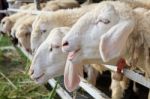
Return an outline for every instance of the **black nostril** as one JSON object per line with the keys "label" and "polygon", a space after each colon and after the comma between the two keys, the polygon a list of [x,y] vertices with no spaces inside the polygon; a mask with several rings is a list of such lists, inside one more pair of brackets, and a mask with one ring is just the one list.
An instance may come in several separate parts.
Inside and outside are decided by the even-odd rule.
{"label": "black nostril", "polygon": [[63,46],[68,46],[69,45],[68,41],[67,41],[63,43]]}
{"label": "black nostril", "polygon": [[26,51],[29,52],[30,52],[30,49],[26,48]]}

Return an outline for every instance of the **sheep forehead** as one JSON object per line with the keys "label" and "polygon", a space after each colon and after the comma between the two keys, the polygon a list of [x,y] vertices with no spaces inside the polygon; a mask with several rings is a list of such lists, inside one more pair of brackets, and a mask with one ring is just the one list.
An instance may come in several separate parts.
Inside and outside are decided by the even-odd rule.
{"label": "sheep forehead", "polygon": [[8,18],[10,17],[6,17],[2,19],[2,22],[11,20]]}
{"label": "sheep forehead", "polygon": [[40,23],[42,24],[39,24],[39,29],[41,30],[45,30],[49,29],[48,24],[44,23]]}
{"label": "sheep forehead", "polygon": [[56,32],[58,33],[54,33],[50,35],[49,36],[48,38],[51,44],[54,45],[61,45],[61,42],[63,37],[61,37],[60,33]]}
{"label": "sheep forehead", "polygon": [[92,16],[92,12],[89,12],[87,13],[83,16],[75,23],[71,29],[70,28],[69,35],[70,33],[73,34],[71,33],[75,34],[79,34],[80,32],[80,34],[84,32],[85,32],[85,31],[89,26],[93,25],[93,24],[95,21],[95,19],[93,15]]}
{"label": "sheep forehead", "polygon": [[103,17],[110,18],[116,17],[118,14],[115,9],[113,5],[109,4],[107,4],[100,10],[100,14],[99,15]]}

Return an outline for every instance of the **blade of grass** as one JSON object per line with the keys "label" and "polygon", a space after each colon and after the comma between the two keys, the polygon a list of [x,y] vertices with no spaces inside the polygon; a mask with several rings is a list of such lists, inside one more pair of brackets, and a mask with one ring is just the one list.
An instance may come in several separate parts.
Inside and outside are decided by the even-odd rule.
{"label": "blade of grass", "polygon": [[10,79],[5,76],[1,71],[0,73],[9,83],[16,91],[17,89],[17,88]]}

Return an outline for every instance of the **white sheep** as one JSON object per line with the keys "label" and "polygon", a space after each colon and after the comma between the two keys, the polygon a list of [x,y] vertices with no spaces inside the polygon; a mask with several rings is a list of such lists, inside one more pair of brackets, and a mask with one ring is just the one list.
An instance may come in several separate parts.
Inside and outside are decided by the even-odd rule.
{"label": "white sheep", "polygon": [[45,39],[49,34],[49,33],[53,28],[65,26],[71,26],[83,15],[87,12],[94,8],[97,5],[91,5],[87,6],[84,6],[80,8],[70,9],[65,10],[61,10],[49,13],[50,14],[44,15],[42,14],[38,16],[37,17],[34,22],[32,28],[33,26],[33,30],[31,36],[31,48],[33,52],[34,52]]}
{"label": "white sheep", "polygon": [[[8,33],[6,34],[10,35],[12,27],[13,27],[17,20],[21,18],[27,14],[25,13],[18,12],[18,13],[13,14],[9,16],[4,17],[1,21],[1,25],[2,27],[1,31],[4,33]],[[33,3],[26,5],[20,7],[21,10],[35,10],[36,9],[36,5]],[[41,5],[42,9],[44,7],[44,3],[42,3]]]}
{"label": "white sheep", "polygon": [[[126,4],[118,1],[115,2],[101,3],[100,2],[100,6],[96,9],[95,10],[88,13],[79,19],[66,36],[64,37],[63,42],[63,51],[72,51],[68,56],[71,63],[76,64],[76,65],[76,68],[79,68],[79,66],[77,66],[77,64],[80,64],[80,62],[87,64],[87,62],[100,64],[103,63],[102,59],[99,54],[99,43],[95,43],[100,41],[99,40],[95,38],[100,38],[100,36],[104,33],[105,33],[113,26],[122,22],[126,25],[127,24],[129,24],[129,28],[130,26],[131,30],[134,24],[133,18],[134,14],[132,12],[132,8]],[[121,87],[125,85],[123,85],[117,84],[118,88],[114,87],[112,87],[112,97],[113,99],[117,99],[121,97],[119,96],[124,94],[119,90],[126,90]],[[65,84],[68,90],[72,91],[73,89],[71,88],[77,88],[72,84],[69,85]],[[67,81],[74,79],[74,82],[76,79],[80,79],[79,76],[75,75]],[[106,4],[112,4],[103,8],[102,7]],[[65,68],[71,68],[67,66],[66,66]],[[64,76],[67,78],[67,75]],[[113,4],[114,6],[114,7],[112,6]],[[75,70],[74,73],[76,73]],[[89,42],[91,43],[86,43]],[[65,71],[68,72],[70,71]],[[76,77],[78,78],[73,78]]]}
{"label": "white sheep", "polygon": [[[70,55],[72,57],[68,58],[71,62],[77,65],[78,61],[79,63],[81,62],[77,60],[82,60],[86,62],[87,60],[91,60],[91,62],[98,61],[95,59],[101,59],[101,63],[105,62],[114,58],[114,57],[118,57],[120,56],[126,59],[127,60],[128,58],[122,55],[126,54],[123,52],[125,48],[126,41],[128,37],[133,31],[136,25],[137,26],[144,26],[140,24],[138,25],[137,25],[135,20],[137,20],[137,18],[135,14],[132,10],[132,8],[126,9],[122,9],[125,8],[129,8],[123,6],[119,8],[120,7],[117,8],[115,4],[114,7],[110,7],[111,9],[108,8],[97,14],[93,12],[89,13],[83,17],[74,25],[70,31],[70,33],[64,38],[63,45],[63,50],[69,52],[67,51],[71,52]],[[121,97],[117,95],[122,95],[121,92],[119,86],[121,85],[117,84],[118,88],[117,94],[115,91],[117,87],[113,87],[112,90],[112,98],[117,99]],[[140,39],[138,38],[136,44],[135,39],[133,43],[135,43],[136,47],[138,47],[142,45],[138,43],[142,43],[141,38]],[[100,39],[100,52],[101,58],[98,54],[98,51],[99,41]],[[94,18],[94,16],[89,18],[90,14],[96,15]],[[137,53],[138,50],[134,51],[136,54],[134,57],[136,57]],[[120,36],[118,36],[114,33],[123,33],[121,34],[117,34]],[[90,39],[90,44],[85,42],[88,42]],[[134,32],[134,36],[130,36],[131,37],[132,37],[136,36]],[[145,67],[144,66],[140,64],[140,68],[141,66]],[[140,27],[136,27],[136,29],[139,28]],[[143,27],[139,29],[144,29]],[[105,12],[108,10],[108,13]],[[83,21],[87,20],[87,22]],[[142,63],[144,62],[140,62],[138,63]],[[135,31],[140,34],[139,32]],[[143,10],[146,11],[146,9]],[[138,36],[138,37],[142,37],[140,36]],[[75,78],[78,79],[80,78]]]}
{"label": "white sheep", "polygon": [[31,53],[30,39],[32,30],[32,24],[35,19],[36,16],[34,15],[29,15],[23,20],[18,22],[21,24],[17,25],[18,26],[15,31],[15,38],[17,38],[19,43],[22,47],[26,49],[26,51],[30,52]]}
{"label": "white sheep", "polygon": [[11,31],[12,26],[13,26],[16,21],[17,20],[19,20],[17,19],[25,15],[24,13],[15,13],[17,14],[12,14],[14,15],[4,17],[1,21],[2,30],[0,30],[4,33],[8,33],[8,35]]}
{"label": "white sheep", "polygon": [[11,29],[10,35],[12,36],[10,37],[16,38],[15,33],[16,35],[16,30],[21,23],[27,18],[31,15],[28,14],[27,16],[26,14],[17,20],[16,21]]}
{"label": "white sheep", "polygon": [[[44,83],[48,81],[48,79],[62,75],[63,75],[66,61],[67,59],[67,54],[62,52],[61,47],[61,42],[62,38],[66,35],[70,28],[68,27],[62,27],[58,28],[54,28],[51,32],[49,36],[47,38],[40,46],[34,56],[33,59],[30,69],[29,74],[30,74],[32,79],[36,81],[36,82],[40,84]],[[90,67],[92,66],[85,65],[85,70],[88,74],[88,78],[89,82],[90,82],[95,85],[96,83],[96,77],[98,73],[92,68]]]}

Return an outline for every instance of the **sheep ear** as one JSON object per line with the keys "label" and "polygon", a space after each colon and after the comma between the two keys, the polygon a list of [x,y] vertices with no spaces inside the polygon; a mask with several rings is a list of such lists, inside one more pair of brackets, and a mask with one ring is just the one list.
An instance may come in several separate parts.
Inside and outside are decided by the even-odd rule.
{"label": "sheep ear", "polygon": [[77,65],[72,64],[72,62],[71,61],[67,61],[66,68],[65,66],[64,78],[64,82],[66,89],[70,92],[74,91],[78,86],[80,82],[80,76],[84,75],[83,74],[83,66],[79,65],[81,64],[75,64]]}
{"label": "sheep ear", "polygon": [[100,40],[99,51],[100,49],[100,54],[104,62],[106,62],[112,59],[120,56],[121,52],[122,52],[124,47],[125,47],[127,39],[128,39],[128,37],[133,30],[135,25],[134,21],[132,20],[120,20],[119,23],[114,26],[105,34],[101,36]]}

